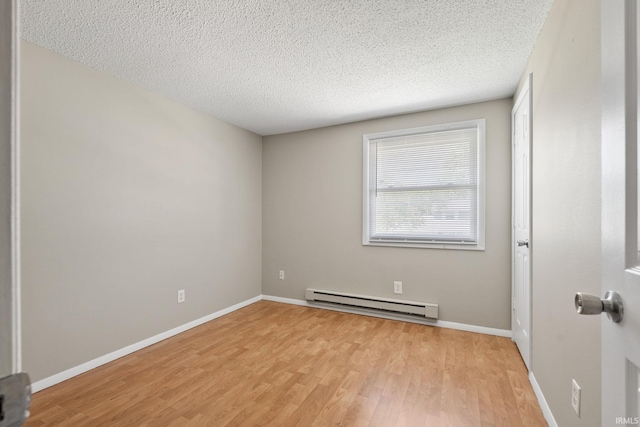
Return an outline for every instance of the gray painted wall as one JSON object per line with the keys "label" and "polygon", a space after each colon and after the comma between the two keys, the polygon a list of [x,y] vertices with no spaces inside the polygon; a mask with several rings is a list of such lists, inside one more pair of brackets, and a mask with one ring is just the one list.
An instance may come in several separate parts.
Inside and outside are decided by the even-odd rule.
{"label": "gray painted wall", "polygon": [[[274,136],[264,137],[263,149],[263,294],[304,300],[304,290],[309,287],[393,298],[393,281],[402,281],[404,289],[402,299],[439,303],[441,320],[510,330],[510,237],[511,183],[510,120],[511,99],[493,101]],[[487,195],[486,224],[486,251],[473,251],[362,246],[362,134],[474,119],[486,118]],[[285,281],[278,280],[278,270],[285,270]]]}
{"label": "gray painted wall", "polygon": [[[35,381],[261,294],[261,167],[262,152],[261,137],[85,66],[25,41],[22,53],[22,242],[24,367]],[[176,299],[178,289],[186,289],[186,303],[178,305]]]}
{"label": "gray painted wall", "polygon": [[[600,387],[600,316],[577,316],[573,302],[575,292],[582,291],[600,295],[601,204],[600,163],[601,138],[600,57],[600,2],[596,0],[555,0],[523,77],[533,71],[533,213],[532,222],[533,274],[533,325],[532,369],[559,426],[599,426],[601,406]],[[571,378],[576,379],[582,388],[582,414],[579,419],[571,407]]]}

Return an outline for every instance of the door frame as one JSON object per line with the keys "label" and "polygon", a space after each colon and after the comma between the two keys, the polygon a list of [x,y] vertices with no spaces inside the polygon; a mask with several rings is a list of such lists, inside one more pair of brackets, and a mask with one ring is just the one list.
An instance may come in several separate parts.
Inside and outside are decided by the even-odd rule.
{"label": "door frame", "polygon": [[515,114],[516,108],[523,100],[526,93],[528,95],[529,111],[528,123],[529,127],[529,196],[529,285],[528,293],[529,295],[528,314],[527,312],[529,330],[528,341],[528,354],[521,354],[522,357],[528,370],[531,371],[533,326],[532,323],[532,307],[533,303],[532,296],[533,272],[533,255],[532,232],[533,228],[532,201],[532,175],[533,111],[532,93],[533,83],[533,75],[531,72],[527,77],[519,92],[517,93],[511,114],[511,130],[512,172],[511,176],[512,180],[511,227],[511,308],[510,312],[511,316],[511,328],[513,333],[515,320],[513,314],[516,303],[515,298],[515,256],[516,248],[515,221],[515,205],[516,197],[515,168],[516,164],[515,153]]}
{"label": "door frame", "polygon": [[2,266],[9,270],[0,277],[0,293],[6,298],[2,305],[2,310],[9,313],[2,316],[2,341],[1,346],[11,346],[10,350],[3,350],[3,354],[11,353],[10,366],[3,365],[1,374],[17,373],[22,370],[21,337],[21,293],[20,264],[20,175],[19,132],[20,128],[19,83],[20,34],[19,21],[19,0],[1,0],[3,12],[2,25],[0,25],[1,39],[7,41],[0,49],[3,63],[10,65],[3,69],[0,76],[0,85],[2,85],[2,98],[0,99],[2,114],[9,116],[9,120],[2,121],[0,132],[0,140],[2,147],[0,162],[4,165],[10,165],[8,173],[0,178],[0,204],[2,208],[0,221],[2,222],[0,249]]}
{"label": "door frame", "polygon": [[20,33],[20,0],[12,0],[13,53],[12,58],[13,73],[12,92],[13,97],[12,136],[12,256],[13,260],[12,271],[12,302],[13,330],[12,334],[13,342],[13,372],[17,373],[22,371],[22,345],[21,287],[20,205]]}

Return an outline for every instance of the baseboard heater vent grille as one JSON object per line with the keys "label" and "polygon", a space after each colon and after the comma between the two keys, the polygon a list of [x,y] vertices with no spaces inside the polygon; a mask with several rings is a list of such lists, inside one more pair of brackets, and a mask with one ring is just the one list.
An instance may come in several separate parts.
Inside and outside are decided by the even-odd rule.
{"label": "baseboard heater vent grille", "polygon": [[438,305],[429,303],[382,298],[329,291],[312,289],[306,289],[306,299],[309,301],[336,304],[353,307],[371,309],[385,312],[406,314],[433,319],[438,319]]}

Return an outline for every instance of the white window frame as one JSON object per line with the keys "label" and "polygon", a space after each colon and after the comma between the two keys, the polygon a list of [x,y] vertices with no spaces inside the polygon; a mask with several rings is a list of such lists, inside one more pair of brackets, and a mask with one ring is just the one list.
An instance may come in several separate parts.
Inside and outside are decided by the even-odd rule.
{"label": "white window frame", "polygon": [[[369,246],[428,248],[463,250],[485,250],[485,208],[486,204],[485,183],[485,159],[486,119],[477,119],[451,123],[367,134],[363,135],[363,199],[362,244]],[[371,142],[380,139],[445,131],[449,130],[466,129],[477,126],[478,132],[477,146],[478,150],[477,166],[478,200],[477,228],[478,234],[477,242],[447,242],[407,240],[371,240],[369,234],[370,214],[370,150]]]}

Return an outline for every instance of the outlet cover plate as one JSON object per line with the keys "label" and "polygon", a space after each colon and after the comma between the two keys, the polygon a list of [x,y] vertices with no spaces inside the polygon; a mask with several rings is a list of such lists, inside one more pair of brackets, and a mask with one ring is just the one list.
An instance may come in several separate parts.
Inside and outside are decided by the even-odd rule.
{"label": "outlet cover plate", "polygon": [[397,294],[402,294],[402,282],[398,281],[394,281],[394,293]]}
{"label": "outlet cover plate", "polygon": [[581,389],[575,379],[572,379],[572,405],[574,410],[578,416],[579,417],[580,417],[580,413],[581,393]]}

